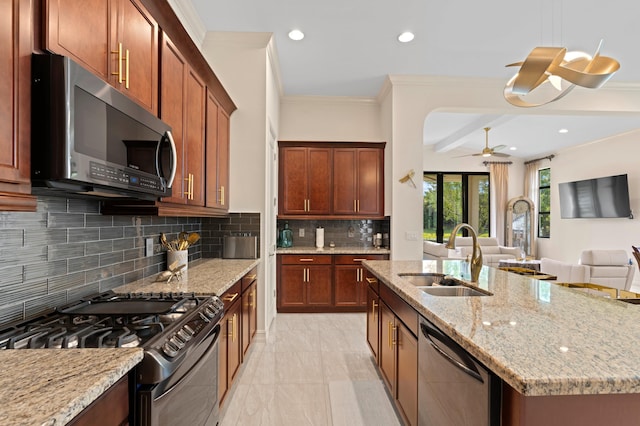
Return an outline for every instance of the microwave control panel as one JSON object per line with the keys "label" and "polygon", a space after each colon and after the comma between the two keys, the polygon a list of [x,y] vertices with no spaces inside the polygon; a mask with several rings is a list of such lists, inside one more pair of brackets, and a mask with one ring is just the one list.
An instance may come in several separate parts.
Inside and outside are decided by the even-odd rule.
{"label": "microwave control panel", "polygon": [[134,189],[137,188],[142,188],[163,194],[165,190],[164,180],[159,177],[155,177],[128,169],[119,168],[90,161],[90,178],[100,181],[104,181],[116,184],[121,187]]}

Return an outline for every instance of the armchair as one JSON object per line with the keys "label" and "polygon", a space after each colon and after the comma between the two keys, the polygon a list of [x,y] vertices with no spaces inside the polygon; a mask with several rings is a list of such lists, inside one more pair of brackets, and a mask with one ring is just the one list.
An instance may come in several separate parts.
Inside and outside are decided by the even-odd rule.
{"label": "armchair", "polygon": [[590,272],[590,280],[589,282],[623,290],[629,290],[631,286],[635,270],[633,264],[630,265],[628,255],[625,250],[585,250],[581,253],[580,264],[587,266]]}

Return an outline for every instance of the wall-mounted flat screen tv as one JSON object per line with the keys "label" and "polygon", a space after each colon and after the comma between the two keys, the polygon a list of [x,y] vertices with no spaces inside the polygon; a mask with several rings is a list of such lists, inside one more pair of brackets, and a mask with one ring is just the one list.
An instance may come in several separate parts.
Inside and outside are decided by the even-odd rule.
{"label": "wall-mounted flat screen tv", "polygon": [[609,218],[630,217],[631,213],[627,174],[569,182],[559,184],[560,209],[562,218]]}

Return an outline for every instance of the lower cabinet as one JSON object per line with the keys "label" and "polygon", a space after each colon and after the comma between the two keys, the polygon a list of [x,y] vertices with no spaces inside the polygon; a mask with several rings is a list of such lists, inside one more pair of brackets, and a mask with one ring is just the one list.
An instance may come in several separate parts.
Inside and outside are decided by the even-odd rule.
{"label": "lower cabinet", "polygon": [[367,312],[367,340],[376,360],[383,379],[398,410],[407,425],[417,425],[418,419],[418,400],[417,396],[418,380],[418,342],[417,335],[418,313],[385,285],[380,284],[380,292],[376,295],[375,286],[370,285],[368,292],[369,308]]}
{"label": "lower cabinet", "polygon": [[287,255],[278,255],[277,264],[278,269],[277,288],[277,307],[279,312],[364,312],[367,308],[367,283],[365,278],[366,270],[360,265],[363,260],[383,260],[388,259],[388,255],[384,254],[376,255],[369,254],[363,255]]}
{"label": "lower cabinet", "polygon": [[255,267],[225,292],[221,297],[224,303],[224,316],[221,322],[221,332],[219,346],[218,395],[219,403],[223,403],[238,373],[257,330],[257,270]]}
{"label": "lower cabinet", "polygon": [[129,383],[128,376],[125,375],[98,398],[94,401],[72,420],[68,424],[74,426],[92,426],[96,425],[113,426],[129,425]]}

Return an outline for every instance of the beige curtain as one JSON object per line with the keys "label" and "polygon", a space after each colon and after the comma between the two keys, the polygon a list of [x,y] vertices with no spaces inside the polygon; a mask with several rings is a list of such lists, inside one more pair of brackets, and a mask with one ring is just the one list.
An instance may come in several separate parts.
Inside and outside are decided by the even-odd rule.
{"label": "beige curtain", "polygon": [[525,164],[524,187],[523,195],[531,200],[534,206],[534,213],[531,221],[534,231],[533,233],[532,250],[531,256],[537,258],[537,241],[538,217],[537,213],[538,209],[539,187],[538,177],[539,161],[533,161]]}
{"label": "beige curtain", "polygon": [[508,163],[498,163],[490,163],[490,179],[491,197],[490,201],[491,215],[490,221],[491,225],[492,235],[498,239],[499,244],[504,244],[505,238],[505,219],[508,200]]}

